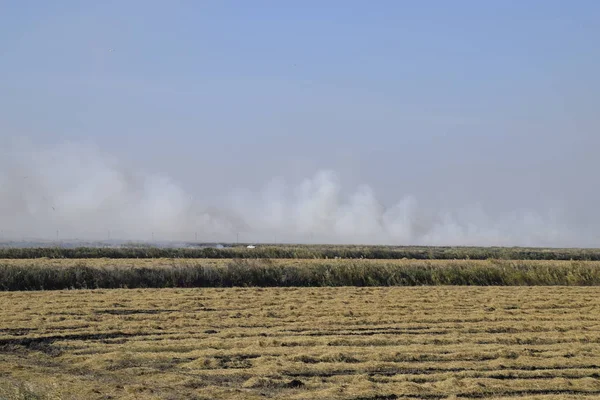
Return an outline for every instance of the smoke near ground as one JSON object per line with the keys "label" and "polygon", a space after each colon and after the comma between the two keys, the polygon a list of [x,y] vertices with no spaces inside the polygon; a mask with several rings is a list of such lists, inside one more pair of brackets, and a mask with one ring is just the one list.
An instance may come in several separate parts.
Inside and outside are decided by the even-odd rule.
{"label": "smoke near ground", "polygon": [[[485,212],[485,205],[469,204],[454,209],[430,208],[421,205],[418,198],[408,193],[393,204],[383,205],[371,187],[363,185],[349,191],[343,189],[338,175],[333,171],[323,170],[299,182],[266,179],[263,189],[253,191],[233,186],[230,192],[221,194],[218,204],[209,204],[167,176],[138,172],[90,143],[67,143],[45,147],[21,144],[9,146],[0,151],[0,227],[3,239],[79,239],[94,240],[115,239],[147,241],[152,240],[202,241],[287,242],[416,245],[492,245],[565,246],[585,244],[571,232],[557,214],[549,211],[517,211],[491,215]],[[202,188],[202,174],[200,170],[195,185]]]}

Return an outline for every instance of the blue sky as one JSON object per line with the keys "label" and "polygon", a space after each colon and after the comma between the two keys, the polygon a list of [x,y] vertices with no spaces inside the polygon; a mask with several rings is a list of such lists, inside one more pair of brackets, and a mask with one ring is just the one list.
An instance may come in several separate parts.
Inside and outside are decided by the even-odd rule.
{"label": "blue sky", "polygon": [[325,168],[338,172],[344,191],[352,192],[358,184],[369,184],[386,205],[410,193],[433,207],[459,207],[476,202],[493,211],[560,208],[571,225],[586,224],[600,195],[594,188],[598,163],[592,149],[597,145],[600,56],[596,43],[600,35],[600,3],[596,1],[331,1],[327,2],[227,1],[151,1],[59,2],[30,1],[0,2],[0,139],[8,143],[25,136],[38,146],[53,146],[67,140],[89,142],[134,169],[167,174],[193,195],[215,198],[240,188],[258,189],[277,176],[295,183]]}

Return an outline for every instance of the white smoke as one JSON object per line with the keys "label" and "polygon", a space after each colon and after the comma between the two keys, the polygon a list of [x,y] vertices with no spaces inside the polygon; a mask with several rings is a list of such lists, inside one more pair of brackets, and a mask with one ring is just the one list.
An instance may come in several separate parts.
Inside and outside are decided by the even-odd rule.
{"label": "white smoke", "polygon": [[239,235],[242,240],[256,242],[310,242],[331,243],[457,245],[526,245],[561,246],[577,244],[573,235],[561,224],[555,213],[542,214],[531,211],[518,211],[492,216],[486,213],[482,206],[471,205],[458,209],[431,210],[421,207],[414,196],[408,195],[389,207],[383,206],[370,186],[360,186],[348,196],[344,196],[338,176],[332,171],[322,171],[296,185],[288,185],[281,179],[268,182],[263,191],[233,191],[218,208],[193,198],[178,184],[166,176],[132,173],[117,160],[89,144],[65,143],[51,148],[35,149],[30,146],[13,146],[0,151],[0,227],[4,238],[54,238],[58,233],[61,238],[104,239],[110,234],[112,238],[135,240],[178,240],[235,241]]}

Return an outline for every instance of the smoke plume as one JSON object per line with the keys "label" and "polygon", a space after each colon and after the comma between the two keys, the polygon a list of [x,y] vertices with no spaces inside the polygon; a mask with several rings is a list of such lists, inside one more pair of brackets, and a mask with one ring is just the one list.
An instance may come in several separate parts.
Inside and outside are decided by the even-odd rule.
{"label": "smoke plume", "polygon": [[257,191],[241,191],[232,189],[218,204],[206,204],[200,196],[193,197],[179,184],[166,176],[133,172],[129,167],[90,144],[66,143],[51,147],[11,146],[0,151],[0,227],[4,239],[38,238],[47,239],[61,238],[99,240],[107,238],[129,240],[223,241],[232,242],[238,239],[245,242],[290,242],[422,245],[518,245],[563,246],[577,244],[576,239],[553,212],[516,211],[492,216],[479,204],[469,204],[457,209],[431,209],[420,205],[418,199],[409,194],[392,204],[382,205],[371,187],[363,185],[345,195],[336,172],[323,170],[301,182],[288,183],[280,179],[265,182],[264,189]]}

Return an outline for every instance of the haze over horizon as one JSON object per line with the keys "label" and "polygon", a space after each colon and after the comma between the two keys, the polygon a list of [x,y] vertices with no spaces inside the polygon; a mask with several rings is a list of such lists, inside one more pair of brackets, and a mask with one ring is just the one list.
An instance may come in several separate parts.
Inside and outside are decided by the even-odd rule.
{"label": "haze over horizon", "polygon": [[499,245],[598,247],[600,191],[597,184],[600,161],[594,151],[600,144],[598,108],[600,101],[600,53],[595,42],[600,35],[600,3],[589,0],[568,3],[563,1],[485,2],[460,0],[452,3],[440,2],[302,2],[293,6],[275,2],[107,2],[99,3],[26,1],[0,4],[0,228],[3,239],[56,238],[106,239],[157,240],[241,241],[419,245]]}

